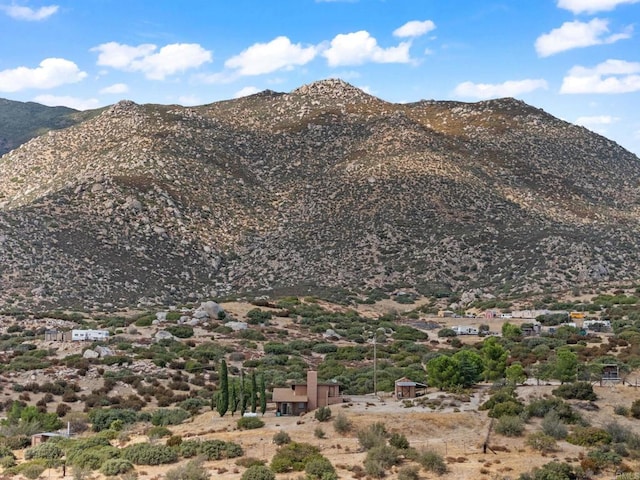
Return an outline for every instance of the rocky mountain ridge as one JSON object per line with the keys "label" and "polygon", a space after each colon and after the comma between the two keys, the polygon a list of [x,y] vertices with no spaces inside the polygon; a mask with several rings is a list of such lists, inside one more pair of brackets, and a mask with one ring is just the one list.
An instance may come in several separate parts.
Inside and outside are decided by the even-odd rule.
{"label": "rocky mountain ridge", "polygon": [[602,281],[636,279],[639,265],[640,159],[607,139],[511,98],[474,103],[423,101],[411,104],[390,104],[339,80],[324,80],[284,93],[267,91],[247,97],[195,107],[140,105],[124,100],[85,122],[32,139],[0,159],[0,285],[2,301],[13,306],[29,303],[76,305],[180,302],[249,290],[291,289],[305,291],[326,287],[369,289],[413,288],[425,294],[446,291],[487,292],[526,292],[565,288]]}

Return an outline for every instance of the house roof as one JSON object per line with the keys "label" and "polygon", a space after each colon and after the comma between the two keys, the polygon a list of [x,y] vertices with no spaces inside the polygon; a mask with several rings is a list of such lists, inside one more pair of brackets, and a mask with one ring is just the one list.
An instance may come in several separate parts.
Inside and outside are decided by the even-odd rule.
{"label": "house roof", "polygon": [[398,386],[405,387],[418,386],[423,387],[427,387],[427,385],[422,383],[412,381],[406,377],[403,377],[395,381],[395,385]]}
{"label": "house roof", "polygon": [[308,402],[308,399],[307,395],[296,395],[294,390],[287,388],[274,388],[272,398],[272,402]]}

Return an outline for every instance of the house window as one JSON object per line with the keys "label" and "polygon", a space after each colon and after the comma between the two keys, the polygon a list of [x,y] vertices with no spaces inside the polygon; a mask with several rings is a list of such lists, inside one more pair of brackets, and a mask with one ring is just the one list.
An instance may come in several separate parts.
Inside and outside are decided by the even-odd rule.
{"label": "house window", "polygon": [[306,403],[304,402],[298,402],[298,409],[305,409],[306,407]]}

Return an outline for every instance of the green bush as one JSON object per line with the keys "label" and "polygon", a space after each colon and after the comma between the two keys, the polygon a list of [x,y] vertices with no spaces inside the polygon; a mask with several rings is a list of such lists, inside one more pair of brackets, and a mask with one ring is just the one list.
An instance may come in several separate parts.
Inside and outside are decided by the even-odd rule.
{"label": "green bush", "polygon": [[208,480],[212,477],[207,469],[203,466],[202,461],[196,460],[191,460],[185,464],[176,467],[167,471],[165,475],[165,480]]}
{"label": "green bush", "polygon": [[566,440],[570,443],[581,446],[595,446],[610,443],[612,439],[610,434],[606,431],[602,429],[594,427],[576,427],[571,434],[568,435]]}
{"label": "green bush", "polygon": [[15,466],[16,464],[16,460],[15,456],[12,456],[7,455],[0,457],[0,466],[5,469],[8,469]]}
{"label": "green bush", "polygon": [[111,476],[120,475],[126,473],[130,471],[134,468],[133,464],[129,461],[125,459],[119,458],[114,458],[105,461],[100,468],[101,473],[107,476]]}
{"label": "green bush", "polygon": [[587,382],[575,382],[561,385],[552,391],[552,394],[558,397],[569,399],[574,399],[592,401],[597,400],[597,396],[593,390],[591,383]]}
{"label": "green bush", "polygon": [[410,448],[410,444],[406,436],[400,433],[393,433],[389,439],[389,444],[394,447],[400,450],[406,450]]}
{"label": "green bush", "polygon": [[412,465],[408,465],[401,468],[398,472],[398,480],[420,480],[420,471],[418,467]]}
{"label": "green bush", "polygon": [[194,457],[198,454],[199,446],[201,442],[194,440],[185,440],[180,443],[179,447],[179,451],[180,455],[184,458],[190,458]]}
{"label": "green bush", "polygon": [[308,480],[339,480],[335,470],[335,469],[329,460],[323,456],[319,455],[311,458],[306,464],[304,470]]}
{"label": "green bush", "polygon": [[438,337],[441,338],[456,337],[457,335],[455,331],[453,329],[449,328],[444,328],[440,330],[439,330],[437,334]]}
{"label": "green bush", "polygon": [[172,435],[172,431],[167,428],[162,426],[156,426],[152,427],[146,432],[147,436],[151,439],[157,439],[165,437],[168,437]]}
{"label": "green bush", "polygon": [[275,474],[268,468],[262,465],[253,465],[248,468],[241,476],[241,480],[275,480],[276,478]]}
{"label": "green bush", "polygon": [[317,409],[314,414],[315,419],[321,422],[325,422],[329,420],[331,418],[332,414],[331,410],[328,406],[324,406]]}
{"label": "green bush", "polygon": [[151,423],[156,426],[178,425],[191,416],[189,412],[181,408],[175,409],[161,409],[157,410],[152,414],[151,419]]}
{"label": "green bush", "polygon": [[445,462],[441,455],[436,452],[429,450],[421,452],[418,456],[418,462],[425,470],[441,475],[447,472],[447,467]]}
{"label": "green bush", "polygon": [[550,453],[556,451],[557,449],[556,441],[554,437],[547,435],[542,432],[536,432],[529,435],[526,442],[530,447],[543,453]]}
{"label": "green bush", "polygon": [[89,420],[92,424],[93,430],[97,432],[108,429],[114,421],[120,420],[125,425],[135,423],[138,419],[138,414],[136,411],[129,409],[123,409],[109,408],[111,409],[98,408],[90,411],[88,415]]}
{"label": "green bush", "polygon": [[497,433],[507,436],[511,437],[515,437],[523,435],[524,430],[524,423],[522,419],[517,416],[506,415],[499,418],[497,423],[494,428]]}
{"label": "green bush", "polygon": [[632,404],[630,409],[630,413],[633,418],[640,419],[640,399],[636,399]]}
{"label": "green bush", "polygon": [[305,443],[292,442],[278,449],[271,462],[271,468],[274,472],[279,473],[294,471],[303,471],[308,461],[319,455],[319,449],[312,445]]}
{"label": "green bush", "polygon": [[38,445],[34,447],[30,448],[25,451],[25,460],[38,459],[56,459],[61,458],[64,454],[63,450],[57,445],[53,442],[46,442]]}
{"label": "green bush", "polygon": [[353,424],[343,412],[341,412],[334,418],[333,425],[336,432],[342,435],[344,435],[351,431],[353,427]]}
{"label": "green bush", "polygon": [[155,445],[144,443],[140,443],[138,444],[130,445],[122,450],[123,457],[136,465],[156,465],[172,463],[176,462],[178,459],[178,454],[176,450],[170,447],[163,445]]}
{"label": "green bush", "polygon": [[372,477],[380,477],[386,472],[390,471],[391,467],[398,464],[400,461],[400,456],[397,449],[388,445],[378,445],[369,450],[364,461],[365,472]]}
{"label": "green bush", "polygon": [[186,325],[173,325],[166,328],[165,330],[173,335],[178,338],[189,338],[193,336],[194,332],[193,327]]}
{"label": "green bush", "polygon": [[541,423],[542,430],[544,434],[552,437],[555,439],[564,439],[568,436],[568,431],[566,427],[562,422],[560,417],[555,410],[550,410],[544,417]]}
{"label": "green bush", "polygon": [[572,467],[568,464],[555,461],[546,464],[539,468],[533,470],[532,474],[525,473],[520,476],[520,480],[574,480],[577,478]]}
{"label": "green bush", "polygon": [[262,427],[266,424],[260,418],[256,417],[241,417],[237,422],[237,427],[242,430],[257,429]]}
{"label": "green bush", "polygon": [[122,452],[118,448],[111,446],[102,446],[79,451],[74,451],[73,455],[67,454],[67,463],[76,467],[84,469],[97,470],[109,459],[118,458]]}
{"label": "green bush", "polygon": [[203,457],[207,460],[219,460],[225,458],[234,458],[242,455],[243,453],[242,449],[239,445],[232,442],[225,442],[221,440],[213,439],[215,440],[206,440],[199,443],[198,450],[198,455]]}
{"label": "green bush", "polygon": [[279,446],[292,442],[290,437],[289,434],[282,430],[280,430],[280,431],[273,435],[273,443]]}

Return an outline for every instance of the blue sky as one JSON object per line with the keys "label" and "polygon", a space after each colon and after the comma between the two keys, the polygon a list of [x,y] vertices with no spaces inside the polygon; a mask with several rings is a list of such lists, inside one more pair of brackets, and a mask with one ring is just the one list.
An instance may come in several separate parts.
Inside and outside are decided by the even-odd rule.
{"label": "blue sky", "polygon": [[200,105],[269,89],[286,92],[319,79],[339,77],[387,101],[406,102],[424,99],[473,101],[508,96],[519,98],[554,115],[607,136],[640,156],[640,0],[268,0],[42,0],[0,0],[0,97],[82,109],[95,108],[127,99],[140,103]]}

